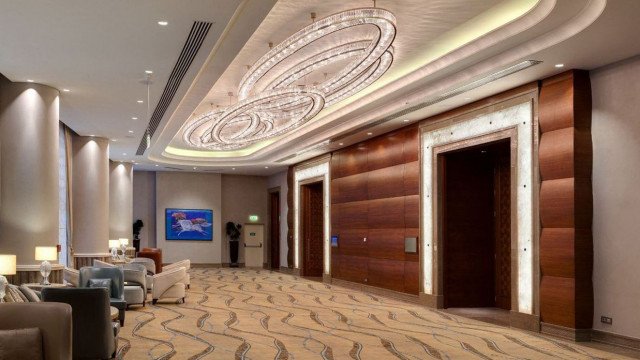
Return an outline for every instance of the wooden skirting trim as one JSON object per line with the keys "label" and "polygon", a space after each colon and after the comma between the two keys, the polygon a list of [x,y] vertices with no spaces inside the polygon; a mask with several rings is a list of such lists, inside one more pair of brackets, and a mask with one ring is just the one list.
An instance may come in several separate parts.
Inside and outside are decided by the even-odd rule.
{"label": "wooden skirting trim", "polygon": [[353,282],[334,278],[331,279],[331,285],[356,290],[376,295],[383,296],[397,300],[411,303],[416,304],[421,304],[419,296],[411,294],[403,293],[391,290],[358,283]]}
{"label": "wooden skirting trim", "polygon": [[442,309],[443,307],[443,295],[435,295],[423,293],[419,293],[419,300],[421,304],[427,307],[435,309]]}
{"label": "wooden skirting trim", "polygon": [[286,267],[281,266],[279,270],[280,272],[291,275],[294,275],[293,270],[292,268]]}
{"label": "wooden skirting trim", "polygon": [[191,266],[193,268],[219,268],[223,267],[223,264],[219,263],[191,263],[190,267]]}
{"label": "wooden skirting trim", "polygon": [[590,341],[591,337],[592,329],[575,329],[552,324],[543,322],[540,322],[540,332],[544,334],[558,337],[578,342],[585,341]]}
{"label": "wooden skirting trim", "polygon": [[640,350],[640,339],[617,334],[594,329],[591,332],[591,341],[598,342],[617,346],[630,348]]}
{"label": "wooden skirting trim", "polygon": [[[230,263],[222,263],[221,266],[222,267],[227,268],[231,268]],[[245,268],[245,264],[243,263],[238,263],[238,268]]]}
{"label": "wooden skirting trim", "polygon": [[530,314],[526,314],[511,310],[510,313],[510,325],[511,327],[534,332],[540,332],[540,320],[539,316]]}

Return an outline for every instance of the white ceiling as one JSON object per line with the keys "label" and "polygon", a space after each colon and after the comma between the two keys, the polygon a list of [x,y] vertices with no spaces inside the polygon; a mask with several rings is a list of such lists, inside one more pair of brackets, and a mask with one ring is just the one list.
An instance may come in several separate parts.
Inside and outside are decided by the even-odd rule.
{"label": "white ceiling", "polygon": [[[265,175],[284,170],[287,165],[366,139],[368,131],[376,135],[424,118],[522,84],[540,79],[571,68],[593,69],[640,53],[640,44],[635,37],[640,11],[640,0],[541,0],[525,15],[435,59],[425,57],[452,31],[474,31],[474,19],[492,14],[493,6],[510,6],[532,0],[377,0],[377,6],[393,11],[398,19],[398,37],[395,42],[396,58],[390,70],[364,98],[355,97],[323,112],[310,123],[251,155],[233,158],[205,159],[168,156],[164,151],[191,115],[205,111],[211,102],[225,105],[226,93],[235,90],[246,66],[267,52],[266,42],[277,43],[309,23],[309,12],[315,11],[320,18],[350,7],[371,6],[371,1],[304,0],[272,0],[190,0],[187,7],[170,0],[109,1],[95,2],[62,0],[54,1],[0,1],[0,72],[13,81],[33,80],[59,88],[69,88],[72,92],[62,93],[61,119],[82,135],[92,134],[118,139],[112,144],[111,159],[138,161],[137,169],[160,170],[170,167],[193,171],[207,171]],[[138,82],[149,67],[155,71],[151,105],[155,103],[170,72],[194,20],[215,21],[211,31],[152,142],[152,146],[143,157],[132,157],[145,127],[146,104],[136,104],[137,99],[145,100],[146,87]],[[316,151],[302,152],[310,146],[341,135],[456,87],[519,62],[525,59],[543,60],[542,64],[365,131],[361,131]],[[169,20],[169,26],[163,28],[156,25],[159,20]],[[301,154],[281,163],[275,161],[297,153]],[[129,129],[134,131],[135,138],[127,138]],[[428,59],[412,68],[419,59]],[[553,67],[564,62],[564,68]]]}

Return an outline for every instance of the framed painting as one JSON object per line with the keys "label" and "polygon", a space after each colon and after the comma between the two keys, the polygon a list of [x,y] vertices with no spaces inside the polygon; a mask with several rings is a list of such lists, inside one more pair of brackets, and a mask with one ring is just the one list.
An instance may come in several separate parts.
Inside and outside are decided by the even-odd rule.
{"label": "framed painting", "polygon": [[166,240],[180,240],[203,241],[213,241],[213,211],[206,209],[175,209],[167,208],[165,211],[165,220]]}

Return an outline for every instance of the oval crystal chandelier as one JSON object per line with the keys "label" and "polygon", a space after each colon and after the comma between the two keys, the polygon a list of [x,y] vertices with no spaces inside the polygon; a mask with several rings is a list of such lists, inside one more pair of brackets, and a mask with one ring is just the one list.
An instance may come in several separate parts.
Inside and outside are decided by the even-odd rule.
{"label": "oval crystal chandelier", "polygon": [[[375,8],[364,8],[345,11],[322,19],[300,30],[262,56],[246,73],[239,84],[238,103],[223,110],[212,111],[188,122],[183,132],[183,140],[191,146],[213,150],[233,150],[243,148],[255,143],[287,132],[305,123],[314,117],[325,107],[336,103],[362,90],[380,78],[389,68],[394,59],[392,45],[396,33],[395,16],[387,10]],[[326,66],[335,66],[341,64],[342,68],[323,81],[309,85],[295,85],[296,81]],[[335,46],[321,45],[330,36],[337,37],[342,44]],[[356,30],[363,25],[372,28],[373,32],[364,32]]]}

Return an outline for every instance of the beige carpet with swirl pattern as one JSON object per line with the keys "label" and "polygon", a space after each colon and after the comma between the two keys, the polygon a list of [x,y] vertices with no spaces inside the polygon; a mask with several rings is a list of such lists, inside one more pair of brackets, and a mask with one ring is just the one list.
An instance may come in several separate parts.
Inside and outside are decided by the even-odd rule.
{"label": "beige carpet with swirl pattern", "polygon": [[191,269],[192,283],[185,304],[162,303],[129,309],[120,337],[120,355],[127,359],[391,359],[544,359],[618,359],[623,357],[585,346],[472,320],[383,297],[311,281],[276,272],[241,269]]}

